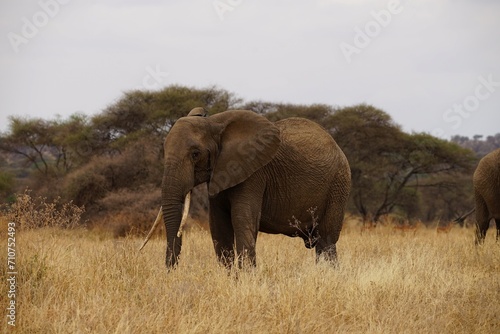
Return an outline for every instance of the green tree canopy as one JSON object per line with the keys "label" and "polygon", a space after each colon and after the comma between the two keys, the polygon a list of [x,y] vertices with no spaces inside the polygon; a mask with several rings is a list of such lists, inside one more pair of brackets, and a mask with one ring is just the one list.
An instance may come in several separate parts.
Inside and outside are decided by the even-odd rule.
{"label": "green tree canopy", "polygon": [[409,212],[419,196],[419,187],[440,187],[450,182],[435,177],[443,174],[458,173],[470,171],[475,160],[470,151],[462,148],[457,145],[434,137],[428,134],[420,133],[408,134],[403,132],[387,113],[372,106],[363,104],[355,106],[339,109],[325,121],[325,125],[330,131],[347,156],[351,167],[353,184],[351,193],[352,199],[351,205],[360,213],[364,220],[378,221],[380,217],[400,209]]}
{"label": "green tree canopy", "polygon": [[49,164],[47,160],[50,148],[53,144],[53,139],[51,135],[52,122],[37,118],[30,119],[21,117],[9,116],[9,122],[10,133],[0,139],[0,149],[5,151],[23,156],[26,160],[26,166],[32,165],[39,172],[44,175],[49,175]]}

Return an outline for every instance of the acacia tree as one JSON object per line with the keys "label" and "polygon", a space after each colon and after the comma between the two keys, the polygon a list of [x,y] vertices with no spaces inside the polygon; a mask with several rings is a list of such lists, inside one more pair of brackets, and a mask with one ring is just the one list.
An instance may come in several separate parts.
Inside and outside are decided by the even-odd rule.
{"label": "acacia tree", "polygon": [[390,116],[381,110],[364,104],[338,110],[325,120],[325,124],[348,158],[352,173],[351,207],[361,215],[364,221],[378,222],[381,216],[394,212],[398,208],[407,212],[416,211],[415,205],[419,197],[419,190],[424,187],[432,187],[455,186],[447,180],[431,177],[470,170],[474,162],[474,158],[471,152],[451,143],[439,139],[427,134],[406,134],[393,121]]}
{"label": "acacia tree", "polygon": [[[181,117],[185,116],[192,108],[203,107],[211,114],[233,108],[241,101],[231,93],[215,87],[198,89],[181,86],[170,86],[161,90],[155,91],[128,91],[119,99],[91,119],[92,135],[97,148],[93,158],[79,170],[68,176],[66,184],[66,190],[70,197],[74,197],[78,204],[93,204],[115,191],[126,189],[136,189],[147,184],[151,188],[159,187],[163,171],[163,142],[166,135],[175,122]],[[194,196],[195,200],[202,201]]]}
{"label": "acacia tree", "polygon": [[95,139],[93,131],[93,127],[86,115],[76,113],[70,116],[66,119],[57,119],[51,122],[51,134],[53,147],[56,153],[55,168],[63,175],[86,162],[92,154],[96,154],[99,144]]}
{"label": "acacia tree", "polygon": [[64,175],[74,167],[82,163],[88,152],[86,145],[91,146],[87,137],[90,137],[91,128],[86,117],[81,114],[73,114],[67,119],[44,120],[39,118],[24,118],[11,116],[10,121],[9,132],[0,136],[0,149],[5,152],[21,156],[26,159],[26,166],[33,166],[35,170],[45,177],[59,175]]}
{"label": "acacia tree", "polygon": [[248,104],[251,110],[259,110],[259,107],[264,107],[267,112],[265,115],[269,120],[274,121],[292,117],[300,117],[309,119],[321,124],[323,124],[326,118],[334,112],[334,108],[330,106],[322,104],[305,105],[283,104],[270,104],[266,105],[258,102]]}
{"label": "acacia tree", "polygon": [[255,112],[255,113],[264,115],[266,114],[270,114],[278,111],[278,105],[274,103],[270,102],[266,102],[261,100],[255,100],[257,101],[253,101],[245,103],[241,108],[241,109],[248,110]]}
{"label": "acacia tree", "polygon": [[[446,175],[432,176],[428,176],[428,182],[435,186],[427,187],[420,186],[420,217],[426,221],[438,221],[443,220],[448,222],[454,220],[458,217],[462,216],[474,206],[472,177],[470,173],[455,173]],[[458,222],[463,226],[464,220]]]}
{"label": "acacia tree", "polygon": [[160,152],[164,138],[177,119],[187,114],[192,108],[203,107],[211,114],[230,109],[238,105],[242,101],[231,93],[216,87],[201,89],[173,85],[158,91],[130,91],[125,93],[123,97],[92,118],[92,123],[96,132],[96,137],[110,148],[119,151],[130,143],[142,138],[148,138]]}
{"label": "acacia tree", "polygon": [[[326,105],[297,105],[256,101],[245,104],[231,93],[216,87],[197,89],[180,86],[170,86],[158,91],[130,91],[97,115],[89,118],[83,115],[73,115],[66,119],[46,120],[11,117],[10,132],[0,135],[0,149],[24,157],[26,164],[36,171],[36,178],[49,180],[54,176],[64,179],[60,187],[68,196],[68,200],[75,199],[86,204],[98,203],[113,192],[126,190],[134,192],[141,188],[150,193],[152,188],[158,188],[161,181],[164,138],[174,123],[194,107],[203,107],[211,114],[238,107],[252,110],[265,116],[273,121],[294,116],[308,118],[320,124],[329,131],[345,153],[351,166],[352,184],[350,211],[357,212],[366,220],[379,220],[381,216],[390,213],[401,212],[407,216],[424,215],[428,217],[444,216],[453,212],[458,212],[460,205],[470,200],[470,196],[463,202],[458,194],[466,194],[471,189],[464,187],[465,171],[469,172],[475,160],[470,151],[426,134],[407,134],[383,111],[365,104],[344,108],[336,108]],[[12,187],[7,178],[4,184],[4,188]],[[487,144],[494,143],[496,137],[488,139]]]}
{"label": "acacia tree", "polygon": [[0,149],[6,152],[22,156],[26,159],[26,166],[31,165],[41,174],[47,176],[49,173],[49,163],[48,161],[52,144],[52,139],[50,135],[50,123],[40,118],[30,119],[20,117],[10,116],[9,122],[10,133],[1,136],[0,141]]}

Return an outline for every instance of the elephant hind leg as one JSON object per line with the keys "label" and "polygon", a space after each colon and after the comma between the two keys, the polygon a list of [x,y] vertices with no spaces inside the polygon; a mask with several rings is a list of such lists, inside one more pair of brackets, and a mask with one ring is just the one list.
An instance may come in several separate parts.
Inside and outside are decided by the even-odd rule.
{"label": "elephant hind leg", "polygon": [[316,260],[319,260],[321,257],[335,265],[337,264],[337,257],[336,244],[339,238],[344,218],[344,203],[331,203],[326,210],[324,217],[319,222],[318,230],[319,232],[319,237],[315,247],[316,253]]}
{"label": "elephant hind leg", "polygon": [[475,199],[476,205],[476,244],[480,244],[484,242],[487,230],[489,226],[490,221],[490,217],[488,208],[485,201],[484,201],[483,197],[476,192],[476,201]]}
{"label": "elephant hind leg", "polygon": [[319,261],[323,257],[326,261],[330,262],[335,265],[337,264],[337,257],[336,244],[334,243],[329,244],[328,242],[324,241],[324,237],[318,241],[318,242],[315,247],[316,255],[316,261]]}
{"label": "elephant hind leg", "polygon": [[499,241],[500,239],[500,218],[497,218],[495,219],[497,231],[496,237],[496,241]]}

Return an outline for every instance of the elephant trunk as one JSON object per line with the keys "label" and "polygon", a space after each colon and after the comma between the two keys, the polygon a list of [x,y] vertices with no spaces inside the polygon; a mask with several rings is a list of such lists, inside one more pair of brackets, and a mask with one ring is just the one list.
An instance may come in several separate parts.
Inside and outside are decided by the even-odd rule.
{"label": "elephant trunk", "polygon": [[181,218],[182,206],[182,201],[177,203],[167,204],[163,204],[162,208],[162,212],[166,229],[167,240],[166,257],[166,264],[167,268],[174,267],[177,263],[180,254],[182,243],[182,238],[177,236],[179,230]]}
{"label": "elephant trunk", "polygon": [[[177,234],[178,237],[181,237],[183,227],[186,224],[190,206],[190,198],[191,192],[189,192],[186,196],[184,203],[184,207],[181,221],[179,230]],[[139,252],[143,249],[150,239],[154,232],[158,226],[159,222],[164,219],[163,218],[162,207],[160,207],[160,209],[156,219],[154,222],[152,227],[141,246],[140,245]]]}
{"label": "elephant trunk", "polygon": [[180,234],[178,236],[182,216],[185,193],[181,185],[169,182],[172,179],[165,175],[162,187],[162,213],[164,222],[166,229],[167,244],[166,251],[166,264],[167,268],[171,268],[176,265],[181,251],[182,241]]}

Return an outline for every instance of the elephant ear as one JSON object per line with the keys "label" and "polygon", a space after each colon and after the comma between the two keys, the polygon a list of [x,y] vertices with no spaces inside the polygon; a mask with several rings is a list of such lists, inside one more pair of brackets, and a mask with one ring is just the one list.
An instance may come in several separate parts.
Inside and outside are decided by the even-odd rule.
{"label": "elephant ear", "polygon": [[192,109],[187,116],[190,116],[207,117],[207,112],[204,108],[200,107],[195,107],[197,108]]}
{"label": "elephant ear", "polygon": [[213,196],[224,190],[232,187],[244,181],[259,169],[266,165],[273,159],[277,152],[281,142],[279,129],[271,122],[264,117],[250,111],[238,110],[232,110],[213,115],[209,119],[214,122],[214,127],[217,131],[220,139],[219,144],[219,151],[208,187],[209,195]]}

